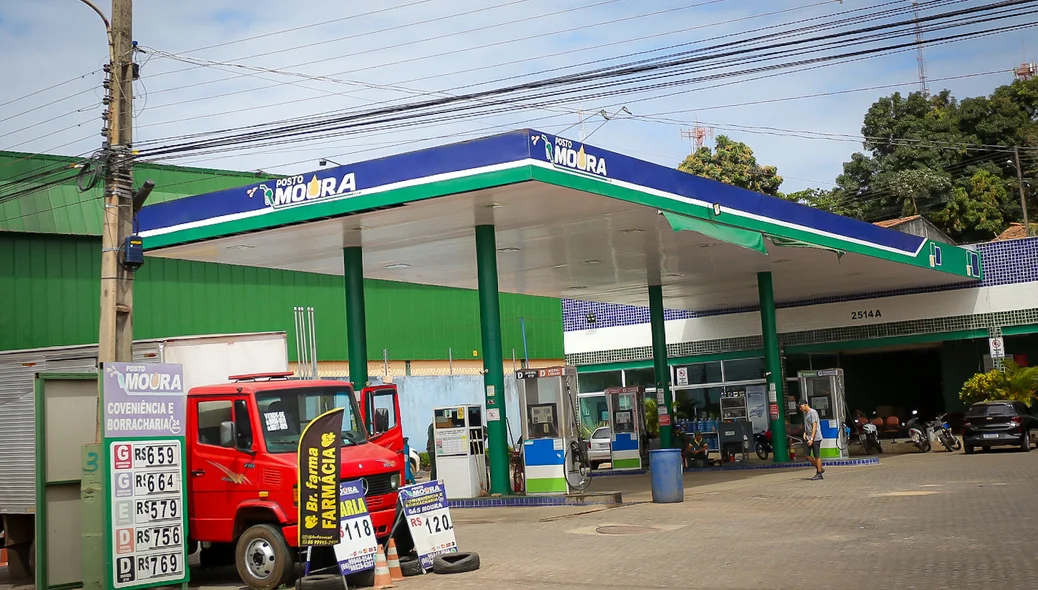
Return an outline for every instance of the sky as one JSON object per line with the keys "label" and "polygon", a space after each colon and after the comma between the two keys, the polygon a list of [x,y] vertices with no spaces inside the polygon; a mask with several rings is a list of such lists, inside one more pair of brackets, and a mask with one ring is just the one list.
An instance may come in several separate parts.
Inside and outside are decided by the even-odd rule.
{"label": "sky", "polygon": [[[134,7],[134,36],[140,47],[141,78],[135,84],[135,144],[145,150],[172,137],[342,110],[490,88],[707,46],[756,29],[858,9],[911,4],[881,0],[391,0],[365,3],[318,0],[290,3],[273,0],[137,0]],[[441,122],[298,143],[283,141],[260,147],[184,156],[165,163],[286,174],[316,170],[322,157],[344,164],[526,127],[580,139],[582,131],[591,145],[672,167],[689,154],[692,144],[681,133],[697,125],[750,144],[760,164],[777,165],[785,192],[831,185],[852,153],[861,149],[859,133],[865,111],[878,97],[919,90],[916,52],[912,50],[762,78],[745,76],[578,102],[567,96],[474,119]],[[0,0],[0,52],[6,76],[0,91],[0,150],[84,155],[101,147],[103,66],[108,54],[102,21],[78,0]],[[925,61],[931,93],[948,88],[958,99],[985,94],[1013,80],[1013,67],[1038,58],[1038,36],[1032,28],[926,48]],[[925,14],[986,4],[991,0],[945,0]],[[96,0],[103,12],[110,14],[110,0]]]}

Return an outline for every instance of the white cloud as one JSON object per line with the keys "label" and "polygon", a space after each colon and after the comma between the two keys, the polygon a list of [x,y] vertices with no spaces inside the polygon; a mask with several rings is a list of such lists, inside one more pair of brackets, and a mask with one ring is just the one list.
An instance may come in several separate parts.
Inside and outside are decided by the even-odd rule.
{"label": "white cloud", "polygon": [[[193,57],[295,71],[380,85],[401,84],[427,91],[449,89],[730,34],[783,22],[880,4],[850,0],[719,26],[704,26],[764,12],[806,6],[812,2],[727,0],[693,8],[676,0],[648,3],[625,0],[433,0],[369,16],[353,15],[415,0],[372,3],[205,0],[135,2],[135,37],[141,45],[175,53],[257,35],[256,39],[189,54]],[[389,90],[361,90],[349,85],[195,67],[145,53],[135,106],[138,142],[368,105],[408,95]],[[674,119],[851,134],[859,133],[863,114],[872,101],[894,89],[714,110],[702,107],[914,81],[916,74],[915,53],[911,52],[708,89],[695,86],[577,104],[563,97],[549,102],[562,109],[595,112],[608,105],[626,104],[635,115],[690,109]],[[98,70],[108,58],[101,21],[85,6],[69,0],[6,3],[0,10],[0,48],[6,74],[0,104],[68,79]],[[577,122],[576,114],[518,110],[447,125],[423,126],[303,144],[288,144],[174,161],[210,167],[287,172],[314,168],[320,156],[348,162],[448,142],[451,137],[392,147],[395,143],[528,126],[554,131]],[[100,146],[100,73],[1,107],[0,149],[80,154]],[[958,98],[986,93],[1012,79],[1010,69],[1020,61],[1026,30],[927,50],[927,67],[931,78],[1002,69],[1006,74],[931,84],[934,91],[948,86]],[[788,191],[831,182],[858,144],[718,129],[714,130],[751,144],[761,162],[778,165]],[[690,150],[678,126],[636,120],[613,120],[594,133],[589,143],[674,167]],[[584,51],[579,49],[651,35],[655,38]],[[603,120],[592,117],[585,129],[594,131]],[[649,11],[670,10],[667,14],[633,18]],[[689,92],[646,100],[678,90]],[[82,92],[53,105],[40,106]],[[325,25],[294,30],[317,22]],[[575,139],[576,127],[565,132]]]}

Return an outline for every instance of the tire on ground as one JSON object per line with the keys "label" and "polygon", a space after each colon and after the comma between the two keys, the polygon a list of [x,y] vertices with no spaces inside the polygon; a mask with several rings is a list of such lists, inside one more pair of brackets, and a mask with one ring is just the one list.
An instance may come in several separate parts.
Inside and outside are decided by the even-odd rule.
{"label": "tire on ground", "polygon": [[399,560],[402,573],[405,577],[408,577],[425,574],[418,557],[410,555],[400,556]]}
{"label": "tire on ground", "polygon": [[433,564],[433,572],[439,574],[451,574],[462,573],[477,570],[480,566],[480,562],[478,554],[473,552],[460,552],[451,554],[444,554],[434,557]]}
{"label": "tire on ground", "polygon": [[[291,583],[295,575],[295,562],[291,550],[279,530],[270,524],[259,524],[249,528],[240,536],[235,549],[235,564],[240,577],[253,590],[273,590],[284,583]],[[264,569],[270,571],[264,577],[254,575],[248,565],[248,560],[263,556],[247,555],[249,546],[257,542],[269,555]]]}
{"label": "tire on ground", "polygon": [[[374,569],[370,569],[364,571],[348,575],[346,578],[347,583],[350,588],[363,587],[374,587],[375,575]],[[341,586],[341,577],[340,579],[340,588]]]}
{"label": "tire on ground", "polygon": [[342,576],[335,574],[316,574],[299,578],[296,582],[295,586],[296,590],[342,590],[343,587]]}

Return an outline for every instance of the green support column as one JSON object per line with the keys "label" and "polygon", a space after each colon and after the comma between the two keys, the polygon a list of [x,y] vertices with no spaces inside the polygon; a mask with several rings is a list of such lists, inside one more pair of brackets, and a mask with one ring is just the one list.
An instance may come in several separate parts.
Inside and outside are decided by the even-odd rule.
{"label": "green support column", "polygon": [[[767,373],[768,398],[774,457],[774,462],[788,462],[789,458],[786,438],[784,392],[784,384],[782,380],[781,360],[779,348],[772,277],[770,272],[761,272],[757,275],[765,361],[765,369]],[[772,411],[777,407],[777,419]]]}
{"label": "green support column", "polygon": [[358,246],[343,248],[347,334],[349,376],[354,388],[358,391],[366,386],[368,379],[368,371],[364,291],[364,280],[362,248]]}
{"label": "green support column", "polygon": [[650,285],[648,289],[652,343],[655,377],[657,385],[657,393],[662,390],[665,404],[665,408],[659,408],[660,424],[659,432],[660,448],[671,448],[673,444],[672,435],[673,400],[670,388],[670,376],[667,351],[664,318],[663,294],[661,285]]}
{"label": "green support column", "polygon": [[481,335],[483,352],[487,434],[488,438],[487,451],[490,470],[490,494],[510,494],[509,462],[506,407],[505,406],[501,323],[499,304],[496,237],[494,225],[477,225],[475,229]]}

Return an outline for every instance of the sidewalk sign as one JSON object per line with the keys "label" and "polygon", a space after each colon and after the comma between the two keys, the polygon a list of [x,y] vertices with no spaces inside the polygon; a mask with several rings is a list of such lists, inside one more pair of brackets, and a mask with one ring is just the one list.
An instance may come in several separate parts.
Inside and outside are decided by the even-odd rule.
{"label": "sidewalk sign", "polygon": [[341,574],[345,576],[374,568],[378,545],[373,526],[364,498],[364,485],[360,479],[340,482],[340,542],[333,547]]}
{"label": "sidewalk sign", "polygon": [[437,555],[458,552],[453,523],[442,479],[434,482],[429,482],[402,487],[399,491],[399,500],[402,511],[410,531],[423,571],[431,570],[433,558]]}

